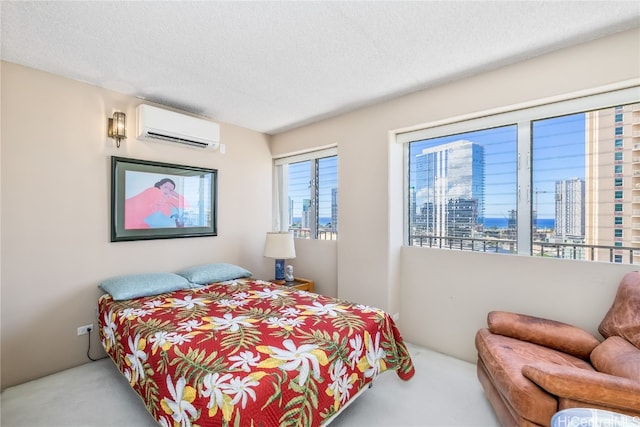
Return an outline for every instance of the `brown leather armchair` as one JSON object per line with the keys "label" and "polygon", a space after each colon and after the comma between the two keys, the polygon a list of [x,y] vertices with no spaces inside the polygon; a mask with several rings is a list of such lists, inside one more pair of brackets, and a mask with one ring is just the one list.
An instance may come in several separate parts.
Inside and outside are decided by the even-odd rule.
{"label": "brown leather armchair", "polygon": [[493,311],[488,314],[488,327],[480,329],[476,335],[475,343],[478,354],[477,373],[486,395],[502,426],[549,426],[552,417],[557,411],[570,408],[594,408],[640,417],[640,272],[633,272],[625,275],[620,284],[614,302],[599,326],[599,332],[605,338],[602,342],[590,333],[577,327],[556,321],[504,311]]}

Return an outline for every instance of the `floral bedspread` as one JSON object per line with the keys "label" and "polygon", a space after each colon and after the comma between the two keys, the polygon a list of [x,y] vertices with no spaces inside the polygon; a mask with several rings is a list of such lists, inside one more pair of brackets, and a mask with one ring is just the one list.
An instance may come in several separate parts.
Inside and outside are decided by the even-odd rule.
{"label": "floral bedspread", "polygon": [[163,426],[319,426],[337,412],[359,391],[385,370],[393,369],[401,379],[408,380],[415,374],[411,358],[391,317],[380,309],[351,303],[258,280],[243,279],[159,295],[115,302],[109,295],[103,295],[99,302],[99,333],[104,348],[145,404],[151,415]]}

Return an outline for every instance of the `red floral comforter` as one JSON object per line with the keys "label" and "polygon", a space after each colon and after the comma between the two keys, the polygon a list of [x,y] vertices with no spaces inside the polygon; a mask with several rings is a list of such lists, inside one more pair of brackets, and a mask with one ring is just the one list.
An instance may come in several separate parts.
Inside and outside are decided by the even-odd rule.
{"label": "red floral comforter", "polygon": [[104,348],[144,402],[151,415],[163,426],[318,426],[333,415],[379,374],[393,368],[401,379],[408,380],[415,374],[412,361],[393,320],[381,310],[257,280],[243,279],[154,296],[116,302],[107,294],[99,300],[99,332]]}

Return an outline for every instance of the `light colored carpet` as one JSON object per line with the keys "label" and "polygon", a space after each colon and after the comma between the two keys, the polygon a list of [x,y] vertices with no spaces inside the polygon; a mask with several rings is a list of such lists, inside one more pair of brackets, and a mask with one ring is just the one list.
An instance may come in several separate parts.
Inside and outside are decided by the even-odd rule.
{"label": "light colored carpet", "polygon": [[[398,427],[411,426],[495,426],[499,425],[476,377],[475,365],[416,346],[408,344],[416,370],[414,378],[407,382],[401,381],[392,370],[379,376],[374,385],[349,406],[331,423],[331,427],[372,426]],[[108,358],[97,362],[93,362],[20,385],[9,388],[2,392],[0,411],[0,426],[5,427],[52,427],[56,426],[101,427],[132,427],[159,426],[148,413],[139,397],[131,390],[127,382]]]}

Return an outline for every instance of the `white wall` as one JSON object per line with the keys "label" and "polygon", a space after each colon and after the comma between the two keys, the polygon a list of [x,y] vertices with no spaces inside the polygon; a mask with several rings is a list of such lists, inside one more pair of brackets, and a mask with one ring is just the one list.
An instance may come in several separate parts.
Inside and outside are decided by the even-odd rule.
{"label": "white wall", "polygon": [[421,124],[590,89],[640,77],[640,30],[636,29],[549,54],[527,61],[409,95],[277,135],[272,140],[272,150],[276,155],[337,142],[339,157],[339,216],[340,232],[336,254],[338,271],[338,296],[400,313],[399,327],[410,341],[469,360],[475,360],[473,332],[483,325],[486,312],[498,308],[518,308],[528,312],[545,314],[593,329],[610,303],[612,293],[623,274],[633,268],[628,266],[503,256],[412,248],[402,248],[403,216],[402,151],[389,137],[389,132]]}
{"label": "white wall", "polygon": [[401,302],[401,328],[403,335],[408,341],[425,345],[437,351],[475,363],[474,335],[478,328],[486,326],[486,314],[492,310],[514,311],[553,319],[580,326],[598,336],[597,327],[611,304],[619,281],[626,272],[636,270],[638,266],[622,265],[536,257],[528,257],[411,247],[406,247],[402,249]]}
{"label": "white wall", "polygon": [[290,264],[294,265],[294,275],[297,277],[307,278],[314,281],[315,288],[315,292],[325,295],[334,297],[337,296],[337,259],[336,255],[337,241],[316,240],[302,239],[295,239],[296,253],[296,258],[291,260]]}
{"label": "white wall", "polygon": [[[271,183],[272,163],[267,136],[221,122],[221,137],[226,146],[226,154],[135,140],[135,108],[141,100],[2,61],[1,76],[2,91],[1,200],[2,205],[1,338],[2,388],[86,362],[87,336],[76,336],[76,327],[92,323],[96,325],[95,308],[99,292],[97,285],[104,279],[121,274],[176,270],[192,265],[215,261],[236,263],[250,269],[258,278],[270,278],[273,273],[273,261],[262,256],[265,232],[271,228]],[[110,155],[219,169],[218,236],[110,243]],[[127,137],[119,150],[107,135],[107,119],[115,110],[127,113]],[[94,332],[93,356],[103,355]]]}

